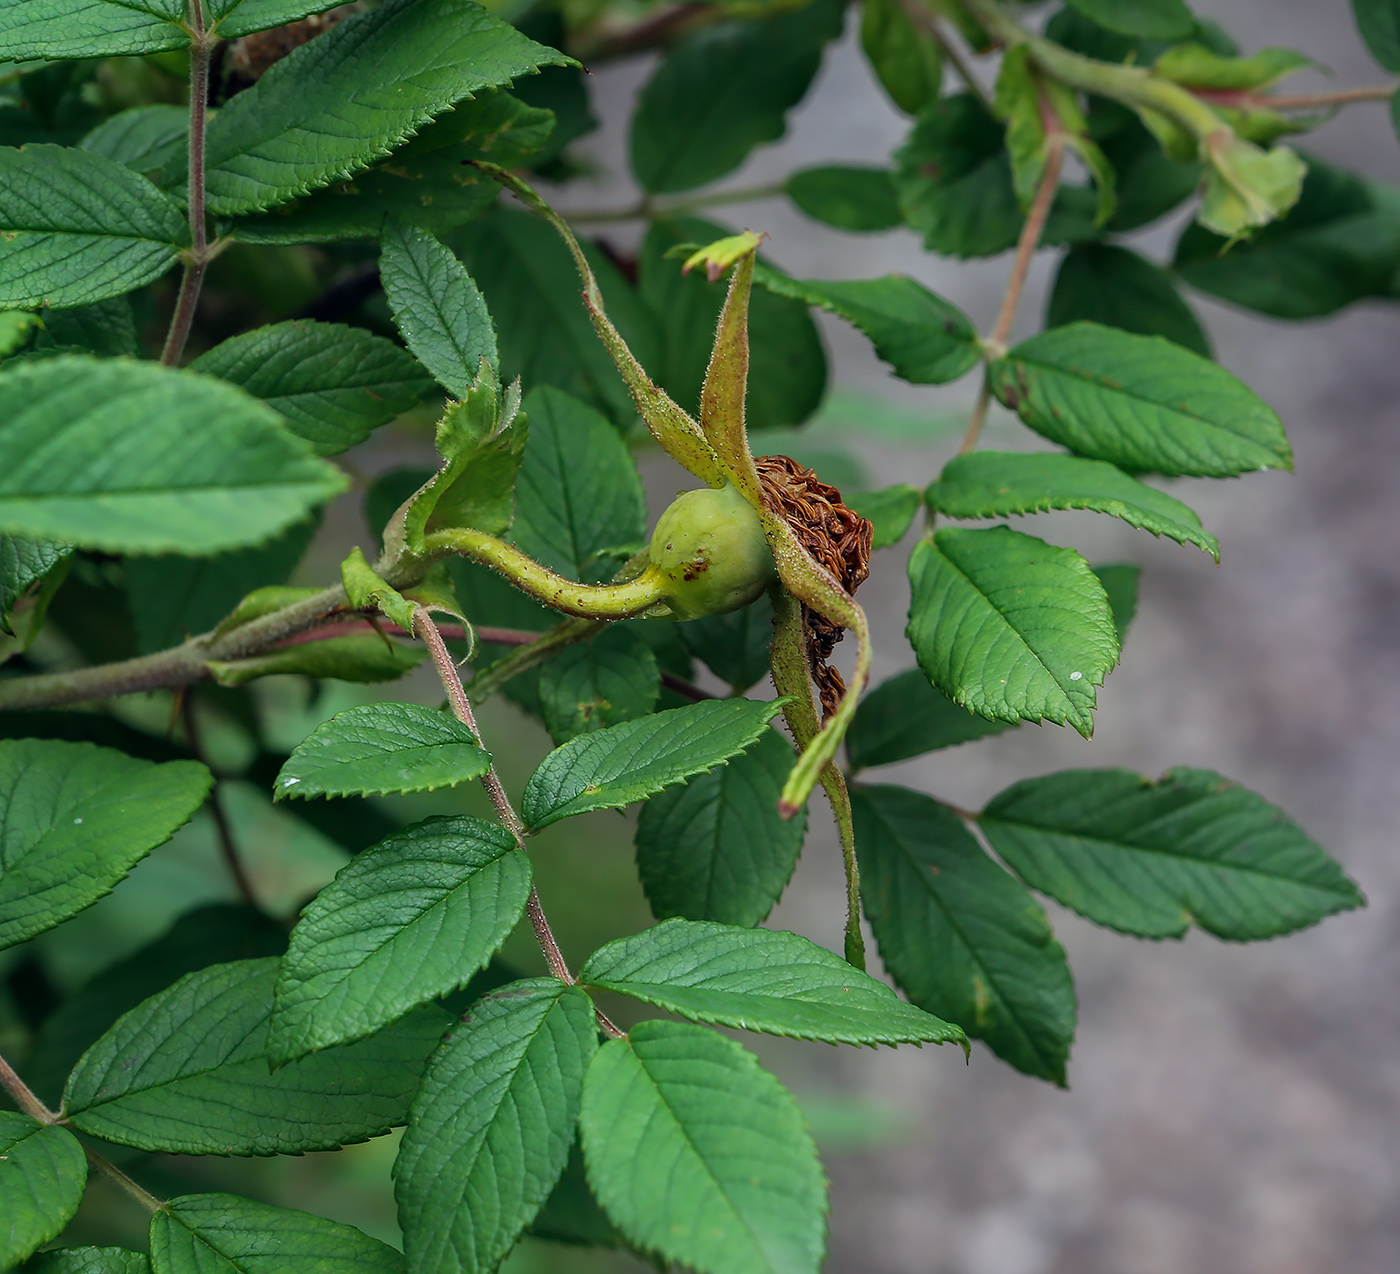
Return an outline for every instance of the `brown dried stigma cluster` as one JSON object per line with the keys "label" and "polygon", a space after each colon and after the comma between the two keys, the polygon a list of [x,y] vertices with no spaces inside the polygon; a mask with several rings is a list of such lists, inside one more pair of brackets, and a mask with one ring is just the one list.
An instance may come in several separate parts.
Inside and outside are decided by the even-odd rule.
{"label": "brown dried stigma cluster", "polygon": [[[784,518],[813,558],[838,580],[847,593],[853,594],[868,576],[873,534],[873,524],[845,505],[837,489],[820,481],[813,471],[788,456],[756,457],[755,464],[768,504]],[[803,617],[812,677],[820,695],[824,719],[832,715],[845,691],[845,683],[839,671],[827,664],[845,629],[804,606]]]}

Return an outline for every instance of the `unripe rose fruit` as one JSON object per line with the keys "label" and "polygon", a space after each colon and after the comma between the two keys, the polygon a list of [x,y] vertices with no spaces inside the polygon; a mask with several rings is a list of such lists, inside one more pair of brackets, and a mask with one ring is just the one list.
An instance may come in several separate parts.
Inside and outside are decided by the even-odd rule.
{"label": "unripe rose fruit", "polygon": [[688,620],[732,611],[753,602],[776,577],[775,564],[757,514],[733,484],[719,490],[706,488],[683,493],[667,508],[658,521],[650,544],[648,573],[659,581],[664,597],[677,619]]}

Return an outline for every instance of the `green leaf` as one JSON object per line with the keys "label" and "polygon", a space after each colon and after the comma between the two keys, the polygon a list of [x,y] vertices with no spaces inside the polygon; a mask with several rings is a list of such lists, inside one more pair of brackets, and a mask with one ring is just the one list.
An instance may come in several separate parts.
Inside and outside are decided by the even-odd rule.
{"label": "green leaf", "polygon": [[1138,596],[1138,584],[1141,573],[1141,566],[1129,564],[1110,564],[1092,568],[1106,592],[1121,647],[1136,612]]}
{"label": "green leaf", "polygon": [[1090,243],[1073,246],[1060,264],[1047,308],[1046,326],[1053,328],[1084,320],[1138,334],[1161,336],[1206,358],[1212,357],[1209,339],[1193,311],[1177,290],[1168,272],[1127,248],[1111,244]]}
{"label": "green leaf", "polygon": [[261,327],[226,340],[194,361],[191,369],[227,380],[272,406],[284,419],[288,428],[311,444],[317,455],[337,455],[365,440],[372,430],[410,409],[433,391],[433,382],[414,359],[389,340],[352,326],[298,320]]}
{"label": "green leaf", "polygon": [[152,1216],[150,1232],[151,1261],[154,1274],[288,1274],[292,1269],[320,1274],[402,1274],[402,1257],[396,1250],[354,1228],[302,1212],[225,1194],[200,1194],[173,1199]]}
{"label": "green leaf", "polygon": [[632,121],[630,141],[631,167],[642,187],[652,193],[679,192],[706,184],[736,169],[756,146],[779,139],[785,131],[787,112],[803,98],[820,65],[824,45],[841,34],[841,9],[834,3],[818,0],[801,9],[771,18],[711,25],[677,43],[640,92]]}
{"label": "green leaf", "polygon": [[34,59],[50,60],[130,55],[185,48],[191,43],[189,33],[176,24],[184,18],[183,5],[166,0],[149,0],[128,4],[106,3],[101,0],[11,0],[0,9],[0,58],[16,62]]}
{"label": "green leaf", "polygon": [[470,816],[434,816],[353,857],[303,910],[279,969],[268,1052],[278,1063],[369,1035],[418,1006],[466,985],[502,944],[522,915],[531,887],[531,865],[510,834],[498,826]]}
{"label": "green leaf", "polygon": [[527,1230],[530,1236],[556,1242],[592,1247],[616,1247],[621,1245],[621,1237],[603,1212],[587,1183],[581,1146],[576,1137],[561,1179]]}
{"label": "green leaf", "polygon": [[924,794],[897,787],[856,787],[852,799],[865,908],[887,969],[916,1004],[964,1027],[968,1035],[984,1041],[997,1055],[1019,1070],[1064,1085],[1066,1063],[1075,1028],[1076,1002],[1069,967],[1041,908],[1023,887],[986,855],[952,812]]}
{"label": "green leaf", "polygon": [[[499,85],[543,65],[567,62],[563,54],[530,41],[481,7],[456,0],[390,0],[372,11],[352,16],[275,63],[252,87],[234,96],[209,122],[206,156],[209,212],[223,217],[261,210],[348,176],[386,154],[434,116],[478,90]],[[365,74],[366,56],[373,60],[374,74]]]}
{"label": "green leaf", "polygon": [[583,992],[549,977],[514,982],[480,1000],[434,1055],[413,1108],[395,1168],[395,1186],[408,1270],[436,1274],[470,1274],[494,1270],[544,1203],[563,1172],[574,1137],[584,1077],[597,1048],[597,1028],[591,1003]]}
{"label": "green leaf", "polygon": [[745,751],[762,736],[781,703],[737,699],[707,701],[661,712],[576,738],[547,755],[528,782],[520,810],[527,827],[535,831],[561,819],[593,810],[625,807]]}
{"label": "green leaf", "polygon": [[852,770],[874,765],[892,764],[928,752],[1000,733],[1012,727],[1006,722],[987,720],[960,707],[934,686],[920,669],[910,669],[880,684],[861,701],[845,741]]}
{"label": "green leaf", "polygon": [[21,1274],[150,1274],[151,1268],[148,1258],[144,1254],[117,1247],[79,1247],[75,1248],[52,1249],[37,1255],[19,1267]]}
{"label": "green leaf", "polygon": [[626,1039],[610,1040],[601,1047],[585,1078],[581,1119],[588,1180],[610,1218],[633,1245],[705,1274],[816,1274],[824,1254],[826,1187],[822,1170],[800,1109],[782,1087],[744,1047],[705,1028],[678,1022],[646,1021],[633,1028]]}
{"label": "green leaf", "polygon": [[1353,11],[1358,28],[1371,53],[1382,66],[1391,71],[1400,71],[1400,5],[1394,0],[1352,0]]}
{"label": "green leaf", "polygon": [[943,51],[929,28],[915,21],[900,0],[862,0],[860,38],[863,51],[882,86],[896,106],[907,114],[916,115],[937,101],[942,81]]}
{"label": "green leaf", "polygon": [[816,220],[840,229],[855,231],[876,231],[890,229],[902,223],[891,171],[886,169],[864,166],[824,166],[800,170],[789,177],[784,186],[785,193],[801,211]]}
{"label": "green leaf", "polygon": [[1192,196],[1200,186],[1203,166],[1196,160],[1182,161],[1169,157],[1158,140],[1135,118],[1130,118],[1122,128],[1103,140],[1102,149],[1115,174],[1116,207],[1106,226],[1110,232],[1124,233],[1152,223]]}
{"label": "green leaf", "polygon": [[1088,458],[1110,461],[1126,469],[1178,475],[1225,477],[1263,468],[1292,468],[1292,454],[1277,414],[1233,375],[1214,363],[1158,337],[1139,336],[1088,322],[1051,330],[1018,345],[989,367],[989,380],[995,395],[1040,434]]}
{"label": "green leaf", "polygon": [[140,173],[155,173],[171,163],[182,159],[182,150],[188,145],[189,109],[183,106],[161,104],[135,107],[110,116],[87,134],[79,144],[80,148],[105,157]]}
{"label": "green leaf", "polygon": [[535,155],[551,136],[556,123],[549,112],[528,106],[510,93],[488,90],[444,113],[381,162],[357,174],[350,181],[321,188],[301,198],[236,223],[231,230],[235,239],[248,244],[290,244],[378,238],[388,217],[441,237],[469,223],[489,208],[501,191],[498,183],[472,165],[482,158],[506,168],[516,168]]}
{"label": "green leaf", "polygon": [[773,627],[773,606],[766,593],[748,606],[737,610],[677,624],[676,632],[685,651],[700,660],[735,691],[741,694],[768,675]]}
{"label": "green leaf", "polygon": [[941,384],[959,378],[977,364],[981,356],[975,328],[962,312],[908,276],[890,275],[871,280],[842,281],[792,280],[760,265],[756,270],[756,280],[775,293],[834,312],[868,335],[878,356],[901,378],[917,384]]}
{"label": "green leaf", "polygon": [[342,584],[350,607],[355,610],[368,610],[377,612],[408,633],[413,633],[415,605],[386,583],[369,564],[361,548],[355,547],[341,564]]}
{"label": "green leaf", "polygon": [[931,507],[954,518],[991,518],[1061,509],[1087,509],[1117,517],[1130,525],[1202,549],[1219,561],[1219,542],[1203,529],[1197,515],[1180,501],[1138,481],[1108,463],[1055,453],[1022,453],[975,451],[954,457],[925,494]]}
{"label": "green leaf", "polygon": [[1072,726],[1086,738],[1092,736],[1096,690],[1117,660],[1120,648],[1102,586],[1078,553],[1002,527],[983,530],[945,528],[916,545],[908,566],[912,590],[908,634],[921,667],[937,687],[962,706],[996,721],[1045,720]]}
{"label": "green leaf", "polygon": [[77,148],[30,144],[20,149],[0,148],[0,308],[29,309],[45,305],[58,310],[118,296],[154,280],[175,264],[180,249],[188,243],[189,229],[179,207],[152,183],[119,163]]}
{"label": "green leaf", "polygon": [[195,558],[169,556],[129,558],[124,565],[127,593],[141,653],[152,653],[175,645],[191,635],[209,631],[233,611],[238,602],[259,587],[285,583],[303,557],[318,526],[314,520],[297,524],[267,544],[211,557]]}
{"label": "green leaf", "polygon": [[579,974],[581,983],[641,1000],[692,1020],[828,1043],[875,1044],[963,1042],[960,1029],[901,1001],[890,988],[851,966],[843,959],[796,934],[672,918],[640,934],[611,941],[591,956]]}
{"label": "green leaf", "polygon": [[1195,288],[1241,306],[1280,318],[1297,319],[1323,316],[1369,296],[1386,294],[1400,261],[1400,211],[1383,196],[1383,189],[1343,170],[1311,160],[1299,200],[1288,215],[1226,251],[1227,241],[1198,225],[1188,226],[1177,243],[1174,266],[1184,280]]}
{"label": "green leaf", "polygon": [[299,743],[280,771],[275,786],[275,798],[399,794],[435,790],[480,778],[490,768],[491,756],[481,748],[471,731],[448,713],[416,704],[386,702],[358,705],[333,716]]}
{"label": "green leaf", "polygon": [[580,735],[645,716],[654,710],[660,690],[660,676],[655,653],[635,630],[613,627],[598,634],[589,642],[567,648],[544,665],[540,672],[539,691],[545,724],[557,746]]}
{"label": "green leaf", "polygon": [[[503,208],[463,231],[454,243],[484,296],[497,329],[503,381],[519,377],[530,386],[553,385],[588,403],[619,424],[631,424],[637,411],[621,378],[592,327],[580,298],[578,276],[567,248],[552,228],[529,213]],[[608,314],[644,367],[653,368],[651,322],[622,276],[591,243],[582,246],[606,300]]]}
{"label": "green leaf", "polygon": [[424,230],[392,220],[384,228],[380,270],[385,292],[398,326],[411,351],[455,399],[462,399],[476,378],[483,358],[494,366],[498,359],[494,329],[479,290],[450,250]]}
{"label": "green leaf", "polygon": [[369,684],[396,680],[417,666],[426,656],[426,649],[420,645],[389,641],[377,634],[370,633],[308,641],[274,650],[271,654],[234,661],[207,661],[206,666],[219,685],[237,687],[265,676],[292,675]]}
{"label": "green leaf", "polygon": [[82,1147],[70,1131],[56,1126],[42,1124],[28,1116],[13,1111],[0,1111],[0,1197],[5,1200],[4,1214],[0,1218],[0,1268],[7,1270],[59,1234],[77,1210],[87,1178],[87,1166]]}
{"label": "green leaf", "polygon": [[1211,771],[1173,768],[1158,783],[1126,770],[1071,770],[1017,783],[990,801],[979,822],[998,854],[1029,885],[1101,925],[1146,938],[1182,937],[1192,923],[1219,937],[1238,941],[1268,938],[1308,926],[1329,915],[1364,905],[1362,893],[1339,866],[1278,808]]}
{"label": "green leaf", "polygon": [[72,551],[68,546],[45,541],[27,540],[0,534],[0,627],[6,634],[14,635],[10,620],[17,604],[35,585],[39,585],[66,561],[71,557]]}
{"label": "green leaf", "polygon": [[964,93],[942,98],[919,117],[907,141],[896,153],[896,185],[906,224],[924,237],[925,248],[961,258],[995,255],[1014,246],[1023,222],[1012,181],[1003,128],[972,95]]}
{"label": "green leaf", "polygon": [[793,748],[783,736],[769,730],[744,754],[715,769],[650,798],[642,808],[635,835],[638,872],[652,910],[659,920],[680,917],[751,927],[765,919],[791,878],[807,829],[806,809],[785,821],[776,810],[782,788],[793,765]]}
{"label": "green leaf", "polygon": [[325,1149],[368,1139],[404,1122],[425,1061],[448,1023],[440,1009],[422,1009],[369,1039],[321,1052],[273,1071],[267,1042],[278,960],[267,958],[214,965],[186,976],[126,1014],[84,1055],[66,1083],[65,1108],[75,1128],[110,1141],[147,1150],[194,1154],[271,1155]]}
{"label": "green leaf", "polygon": [[51,539],[112,552],[206,554],[267,540],[346,487],[345,478],[284,429],[274,411],[235,388],[199,374],[141,362],[61,356],[0,370],[0,530],[28,538]]}
{"label": "green leaf", "polygon": [[569,578],[599,583],[611,579],[617,568],[616,551],[621,547],[642,545],[646,531],[645,500],[636,465],[625,442],[605,418],[584,403],[553,387],[531,390],[523,403],[531,428],[516,486],[516,513],[511,539],[534,559]]}
{"label": "green leaf", "polygon": [[58,924],[108,894],[147,853],[164,842],[200,808],[213,782],[207,768],[194,761],[176,761],[158,765],[86,743],[26,739],[0,741],[0,806],[8,811],[0,832],[0,948],[10,946]]}
{"label": "green leaf", "polygon": [[[683,275],[681,262],[668,253],[683,244],[710,243],[731,233],[719,223],[688,217],[655,222],[643,242],[638,266],[640,295],[655,320],[660,347],[652,361],[644,364],[678,404],[694,410],[697,406],[726,289],[720,283],[711,284],[699,269]],[[748,428],[755,430],[802,423],[820,407],[826,388],[827,364],[822,342],[805,304],[758,288],[750,296],[750,367],[746,413]]]}
{"label": "green leaf", "polygon": [[877,549],[893,546],[898,543],[908,531],[922,503],[922,497],[917,489],[907,484],[896,485],[876,491],[847,493],[846,500],[848,506],[873,523],[873,547]]}
{"label": "green leaf", "polygon": [[205,10],[206,18],[222,38],[229,39],[280,26],[337,7],[326,0],[206,0]]}
{"label": "green leaf", "polygon": [[40,315],[42,329],[36,336],[33,348],[60,347],[76,347],[106,357],[123,356],[140,357],[141,343],[131,302],[127,297],[116,297],[89,305],[61,310],[44,310]]}
{"label": "green leaf", "polygon": [[1168,40],[1184,39],[1194,33],[1196,25],[1195,19],[1182,0],[1065,0],[1070,7],[1110,31],[1125,35]]}

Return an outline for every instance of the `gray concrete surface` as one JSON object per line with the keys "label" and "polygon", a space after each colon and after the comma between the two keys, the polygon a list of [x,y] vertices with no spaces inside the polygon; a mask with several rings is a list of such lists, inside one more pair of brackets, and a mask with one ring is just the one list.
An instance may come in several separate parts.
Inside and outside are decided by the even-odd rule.
{"label": "gray concrete surface", "polygon": [[[854,1093],[905,1111],[906,1135],[888,1147],[829,1155],[834,1201],[831,1271],[853,1274],[1391,1274],[1400,1267],[1400,1016],[1396,1004],[1400,713],[1400,554],[1400,306],[1365,305],[1318,324],[1282,325],[1201,301],[1220,359],[1281,410],[1297,451],[1297,473],[1176,487],[1224,542],[1224,564],[1088,514],[1036,519],[1026,530],[1084,548],[1093,559],[1144,563],[1142,604],[1122,668],[1107,683],[1093,743],[1053,727],[1032,728],[889,770],[889,777],[971,805],[1019,777],[1077,765],[1124,765],[1155,774],[1176,763],[1217,768],[1283,805],[1363,883],[1371,907],[1283,941],[1236,948],[1196,934],[1182,943],[1134,943],[1057,912],[1052,916],[1076,972],[1082,1016],[1066,1093],[1014,1074],[979,1048],[966,1068],[950,1050],[830,1051],[813,1046],[770,1048],[767,1057],[801,1091]],[[813,225],[779,202],[725,209],[729,221],[771,232],[774,258],[806,276],[863,277],[898,269],[919,277],[989,326],[1006,276],[1007,259],[961,265],[925,256],[910,235],[842,236]],[[848,43],[834,54],[784,143],[760,152],[733,184],[764,180],[818,160],[881,161],[904,132]],[[1328,65],[1341,85],[1384,79],[1362,48],[1344,0],[1202,0],[1197,9],[1223,21],[1250,51],[1267,43],[1297,46]],[[776,921],[839,947],[839,883],[831,838],[815,835]],[[917,391],[890,379],[857,335],[824,323],[838,383],[933,412],[966,407],[973,387]],[[1381,105],[1359,106],[1305,142],[1315,153],[1394,180],[1400,155]],[[604,70],[594,84],[608,127],[589,145],[611,176],[586,194],[589,204],[627,200],[622,151],[626,107],[647,66],[635,64]],[[912,662],[900,636],[906,593],[900,562],[890,555],[864,598],[876,621],[880,676]],[[873,461],[884,481],[933,476],[949,447],[877,450]],[[1050,260],[1039,261],[1022,313],[1022,331],[1039,321]],[[1146,250],[1164,255],[1173,236],[1157,229],[1143,239]]]}

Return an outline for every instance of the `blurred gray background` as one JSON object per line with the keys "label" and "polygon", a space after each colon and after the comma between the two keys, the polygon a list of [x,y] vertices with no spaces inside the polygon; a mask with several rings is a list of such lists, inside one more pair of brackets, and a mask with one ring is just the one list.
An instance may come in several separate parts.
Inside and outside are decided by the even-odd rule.
{"label": "blurred gray background", "polygon": [[[1112,935],[1051,907],[1076,976],[1081,1010],[1067,1093],[1014,1073],[978,1046],[968,1066],[954,1050],[862,1051],[767,1043],[764,1057],[814,1107],[842,1093],[869,1106],[828,1122],[825,1150],[834,1187],[830,1271],[853,1274],[1391,1274],[1400,1268],[1400,931],[1397,927],[1400,723],[1400,305],[1363,304],[1325,321],[1288,326],[1193,297],[1222,361],[1281,411],[1296,450],[1297,473],[1174,486],[1224,544],[1223,564],[1089,513],[1025,519],[1023,530],[1082,548],[1093,560],[1143,563],[1141,607],[1120,668],[1105,685],[1093,742],[1052,726],[1033,727],[871,774],[973,806],[1017,778],[1073,766],[1126,766],[1154,775],[1177,763],[1217,769],[1283,806],[1363,884],[1371,906],[1285,940],[1237,948],[1196,933],[1182,943],[1145,943]],[[960,263],[929,257],[909,232],[844,236],[774,200],[714,210],[725,222],[768,232],[774,261],[801,277],[869,277],[896,270],[920,279],[990,329],[1010,259]],[[884,100],[849,38],[832,55],[782,144],[760,150],[726,185],[749,186],[816,162],[883,162],[908,129]],[[1386,81],[1359,41],[1346,0],[1201,0],[1196,11],[1221,21],[1248,53],[1268,44],[1299,48],[1328,67],[1290,80],[1290,92]],[[823,320],[836,387],[927,413],[934,444],[876,448],[869,462],[875,484],[931,479],[956,444],[946,429],[969,409],[975,378],[944,390],[916,389],[891,379],[858,333]],[[592,82],[604,129],[580,145],[606,175],[561,203],[620,208],[636,196],[625,175],[626,116],[650,61],[604,67]],[[840,950],[841,887],[834,838],[817,829],[773,925],[798,930]],[[1354,107],[1301,143],[1316,154],[1381,179],[1400,177],[1400,151],[1382,103]],[[913,663],[903,638],[905,547],[887,550],[862,598],[875,620],[877,680]],[[1040,254],[1017,325],[1026,335],[1040,323],[1055,253]],[[1180,219],[1137,236],[1137,246],[1160,261],[1169,256]],[[1030,437],[1003,416],[989,427],[991,445],[1029,446]],[[645,477],[664,503],[668,475],[657,466]],[[628,247],[629,231],[608,227],[607,238]]]}

